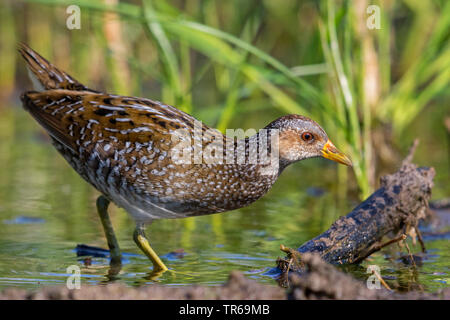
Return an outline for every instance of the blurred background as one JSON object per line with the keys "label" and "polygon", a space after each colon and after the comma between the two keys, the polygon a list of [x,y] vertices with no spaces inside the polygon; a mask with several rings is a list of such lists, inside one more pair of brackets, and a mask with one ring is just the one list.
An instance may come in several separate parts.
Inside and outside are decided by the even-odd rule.
{"label": "blurred background", "polygon": [[[290,113],[304,114],[319,122],[337,146],[352,157],[354,167],[349,169],[321,159],[308,160],[287,169],[267,196],[251,206],[231,213],[172,221],[157,221],[148,230],[157,253],[165,254],[172,268],[195,273],[173,279],[168,274],[160,280],[168,284],[203,283],[219,284],[225,281],[229,270],[239,269],[264,282],[274,282],[267,272],[274,264],[280,243],[294,247],[322,232],[339,216],[344,214],[379,186],[379,176],[395,171],[415,138],[420,140],[414,162],[437,169],[433,199],[450,197],[450,2],[445,0],[353,1],[258,1],[187,0],[183,1],[79,1],[45,0],[23,1],[1,0],[0,5],[0,194],[0,262],[0,286],[38,286],[43,283],[64,282],[65,268],[72,263],[86,265],[86,283],[103,281],[107,263],[102,257],[89,262],[78,260],[73,249],[78,242],[105,247],[105,242],[95,209],[96,191],[79,178],[50,145],[48,137],[21,107],[20,93],[32,89],[24,64],[16,49],[16,44],[22,41],[90,88],[123,95],[142,96],[173,105],[224,132],[226,128],[261,128],[277,117]],[[406,290],[413,284],[433,289],[448,282],[449,257],[440,253],[419,274],[404,270],[381,254],[375,258],[398,286]],[[123,250],[137,253],[131,238],[134,223],[120,209],[112,208],[112,216]],[[144,257],[132,255],[120,278],[130,284],[146,282],[147,263]],[[73,11],[67,12],[69,4],[80,7],[80,29],[68,29],[67,21],[74,21]],[[438,252],[450,252],[447,238],[430,243]]]}

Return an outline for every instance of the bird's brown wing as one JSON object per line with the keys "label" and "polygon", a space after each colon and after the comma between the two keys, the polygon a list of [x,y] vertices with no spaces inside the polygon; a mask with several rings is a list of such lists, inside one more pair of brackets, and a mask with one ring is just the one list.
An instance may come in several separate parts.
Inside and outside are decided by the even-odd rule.
{"label": "bird's brown wing", "polygon": [[[51,90],[42,92],[28,92],[22,95],[23,105],[51,136],[74,152],[78,152],[79,147],[90,142],[109,140],[124,143],[140,143],[154,141],[156,145],[162,140],[170,140],[170,133],[177,129],[194,130],[195,118],[171,106],[166,105],[147,99],[101,94],[85,91],[59,90]],[[203,125],[203,131],[208,127]]]}

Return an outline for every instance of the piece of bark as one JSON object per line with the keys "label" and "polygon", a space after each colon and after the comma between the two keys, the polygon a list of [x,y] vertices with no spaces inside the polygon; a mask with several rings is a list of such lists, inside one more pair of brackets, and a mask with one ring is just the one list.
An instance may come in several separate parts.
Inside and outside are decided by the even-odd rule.
{"label": "piece of bark", "polygon": [[[419,168],[410,162],[417,144],[417,140],[407,157],[403,162],[400,169],[395,173],[381,178],[381,187],[348,214],[340,218],[325,232],[300,246],[297,250],[301,254],[308,252],[316,252],[326,261],[333,264],[341,264],[358,263],[382,247],[381,242],[382,238],[387,235],[398,238],[403,234],[410,235],[415,238],[416,234],[420,235],[417,228],[420,219],[425,218],[432,189],[435,172],[433,168],[423,167]],[[280,269],[286,268],[286,264],[282,265],[278,264]]]}

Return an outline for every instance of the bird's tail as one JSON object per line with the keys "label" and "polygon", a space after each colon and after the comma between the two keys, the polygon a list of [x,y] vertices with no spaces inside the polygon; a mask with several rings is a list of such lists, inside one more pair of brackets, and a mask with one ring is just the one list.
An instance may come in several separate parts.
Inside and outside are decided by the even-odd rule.
{"label": "bird's tail", "polygon": [[24,43],[20,43],[18,46],[18,50],[26,61],[30,77],[36,90],[66,89],[69,90],[84,90],[92,91],[80,83],[65,72],[60,70]]}

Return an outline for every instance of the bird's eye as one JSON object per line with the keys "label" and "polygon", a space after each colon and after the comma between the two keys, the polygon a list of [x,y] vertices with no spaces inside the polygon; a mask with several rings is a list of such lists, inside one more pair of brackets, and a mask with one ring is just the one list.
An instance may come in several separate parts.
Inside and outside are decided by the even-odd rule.
{"label": "bird's eye", "polygon": [[309,142],[313,140],[314,138],[313,134],[312,134],[308,132],[304,132],[301,136],[301,137],[305,142]]}

